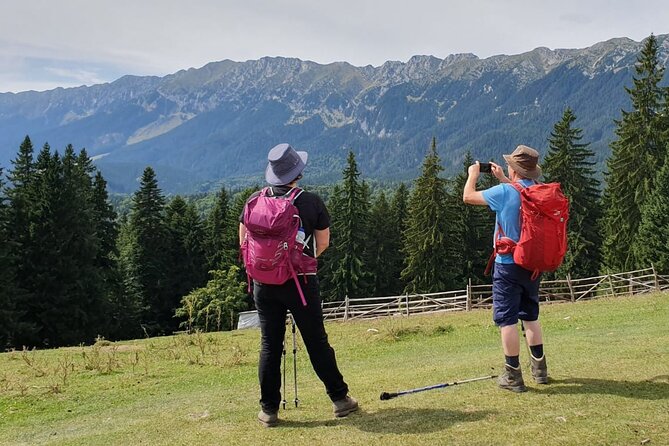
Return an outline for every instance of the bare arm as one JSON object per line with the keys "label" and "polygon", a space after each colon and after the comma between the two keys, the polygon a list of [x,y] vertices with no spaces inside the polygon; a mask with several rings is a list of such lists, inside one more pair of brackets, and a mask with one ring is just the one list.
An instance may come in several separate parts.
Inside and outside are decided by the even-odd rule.
{"label": "bare arm", "polygon": [[327,228],[322,230],[314,230],[314,235],[316,243],[316,250],[315,254],[317,258],[319,256],[329,247],[330,239],[330,230],[331,229]]}
{"label": "bare arm", "polygon": [[477,205],[488,205],[484,198],[482,192],[476,190],[476,185],[478,178],[480,174],[480,166],[477,160],[476,163],[468,167],[468,177],[464,187],[463,194],[463,199],[464,203],[468,204]]}
{"label": "bare arm", "polygon": [[495,163],[491,162],[491,170],[493,174],[500,182],[501,183],[510,183],[511,181],[504,173],[503,168]]}
{"label": "bare arm", "polygon": [[239,226],[239,243],[241,247],[246,235],[246,229],[244,225],[245,224],[240,223]]}

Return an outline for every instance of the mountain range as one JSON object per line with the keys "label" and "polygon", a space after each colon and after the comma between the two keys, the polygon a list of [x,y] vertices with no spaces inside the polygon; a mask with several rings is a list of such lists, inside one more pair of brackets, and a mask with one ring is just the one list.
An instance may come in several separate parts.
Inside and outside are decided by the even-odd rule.
{"label": "mountain range", "polygon": [[[345,62],[322,64],[293,58],[269,57],[242,62],[225,60],[163,76],[125,76],[113,82],[87,87],[0,94],[0,166],[8,167],[26,133],[38,149],[46,142],[59,151],[71,142],[77,150],[85,147],[107,179],[111,191],[126,193],[136,190],[142,170],[149,164],[157,171],[160,187],[171,194],[207,191],[222,184],[230,186],[261,182],[269,147],[284,141],[311,154],[305,177],[311,184],[338,181],[349,149],[353,149],[363,177],[394,181],[414,178],[434,136],[447,174],[458,171],[467,150],[477,159],[502,159],[500,154],[512,151],[520,142],[546,153],[549,134],[567,106],[578,116],[575,125],[583,129],[583,142],[590,142],[600,167],[609,155],[615,120],[631,105],[624,87],[631,86],[635,62],[643,44],[626,38],[616,38],[582,49],[550,49],[541,47],[519,55],[499,55],[481,59],[472,54],[455,54],[442,59],[431,56],[414,56],[406,62],[389,61],[380,66],[355,67]],[[669,59],[669,35],[658,35],[659,59],[666,67]]]}

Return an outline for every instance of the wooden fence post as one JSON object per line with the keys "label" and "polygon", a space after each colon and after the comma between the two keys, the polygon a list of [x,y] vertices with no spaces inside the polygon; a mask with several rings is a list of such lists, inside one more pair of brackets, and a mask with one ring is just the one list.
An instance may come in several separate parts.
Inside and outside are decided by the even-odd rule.
{"label": "wooden fence post", "polygon": [[616,295],[611,276],[610,272],[608,275],[607,273],[609,283],[611,290],[612,296],[615,297]]}
{"label": "wooden fence post", "polygon": [[660,287],[658,275],[654,266],[655,265],[651,263],[651,266],[653,273],[655,285],[656,290],[659,291],[662,289]]}
{"label": "wooden fence post", "polygon": [[410,315],[409,300],[408,293],[405,293],[405,300],[406,312],[406,316],[408,316]]}
{"label": "wooden fence post", "polygon": [[571,282],[571,278],[570,273],[567,273],[566,280],[567,278],[567,283],[569,288],[571,300],[571,302],[573,302],[575,301],[575,297],[573,287]]}
{"label": "wooden fence post", "polygon": [[348,295],[345,295],[345,306],[344,317],[344,321],[347,321],[349,316],[349,300]]}
{"label": "wooden fence post", "polygon": [[466,290],[466,311],[471,311],[472,301],[472,290],[471,292],[472,282],[470,277],[468,280],[468,284]]}

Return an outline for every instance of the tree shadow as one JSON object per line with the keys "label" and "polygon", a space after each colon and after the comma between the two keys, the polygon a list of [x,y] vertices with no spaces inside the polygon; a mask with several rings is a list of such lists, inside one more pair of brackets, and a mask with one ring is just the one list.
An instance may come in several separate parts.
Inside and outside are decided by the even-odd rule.
{"label": "tree shadow", "polygon": [[474,422],[480,421],[493,413],[489,411],[474,411],[468,412],[439,409],[420,409],[396,407],[394,408],[382,409],[376,412],[367,412],[360,410],[341,420],[321,420],[301,422],[297,421],[285,421],[279,425],[287,427],[311,427],[332,426],[344,423],[366,432],[384,434],[412,434],[436,432],[445,430],[458,423]]}
{"label": "tree shadow", "polygon": [[669,375],[659,375],[642,381],[629,381],[623,380],[619,381],[602,379],[588,378],[579,378],[551,379],[548,386],[531,387],[530,390],[537,393],[547,395],[570,394],[606,394],[642,400],[652,400],[669,399]]}

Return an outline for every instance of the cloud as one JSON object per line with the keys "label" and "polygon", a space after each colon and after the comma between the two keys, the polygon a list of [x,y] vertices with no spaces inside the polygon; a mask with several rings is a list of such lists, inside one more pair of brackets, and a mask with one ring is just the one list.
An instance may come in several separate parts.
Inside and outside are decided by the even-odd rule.
{"label": "cloud", "polygon": [[583,14],[573,13],[569,13],[567,14],[563,14],[560,16],[560,20],[566,22],[572,23],[580,25],[584,25],[592,23],[594,21],[594,17],[588,16]]}
{"label": "cloud", "polygon": [[45,71],[52,74],[56,77],[66,81],[78,83],[84,85],[90,85],[102,83],[106,81],[104,78],[100,77],[99,73],[81,69],[75,69],[52,67],[44,67]]}
{"label": "cloud", "polygon": [[453,53],[473,53],[483,58],[496,54],[518,54],[539,46],[558,48],[586,47],[608,38],[625,36],[639,41],[651,33],[666,34],[669,12],[664,0],[646,0],[643,8],[628,0],[562,0],[558,2],[538,2],[534,0],[470,0],[463,2],[436,0],[388,1],[382,4],[375,0],[340,0],[336,2],[315,2],[311,0],[243,0],[201,0],[189,3],[179,0],[117,0],[110,2],[83,0],[2,0],[0,19],[0,90],[23,88],[31,82],[41,86],[50,83],[63,86],[87,84],[96,80],[111,81],[125,74],[162,76],[180,70],[226,59],[241,61],[269,56],[293,57],[323,63],[346,61],[355,65],[380,65],[388,60],[406,61],[414,54],[428,54],[443,58]]}

